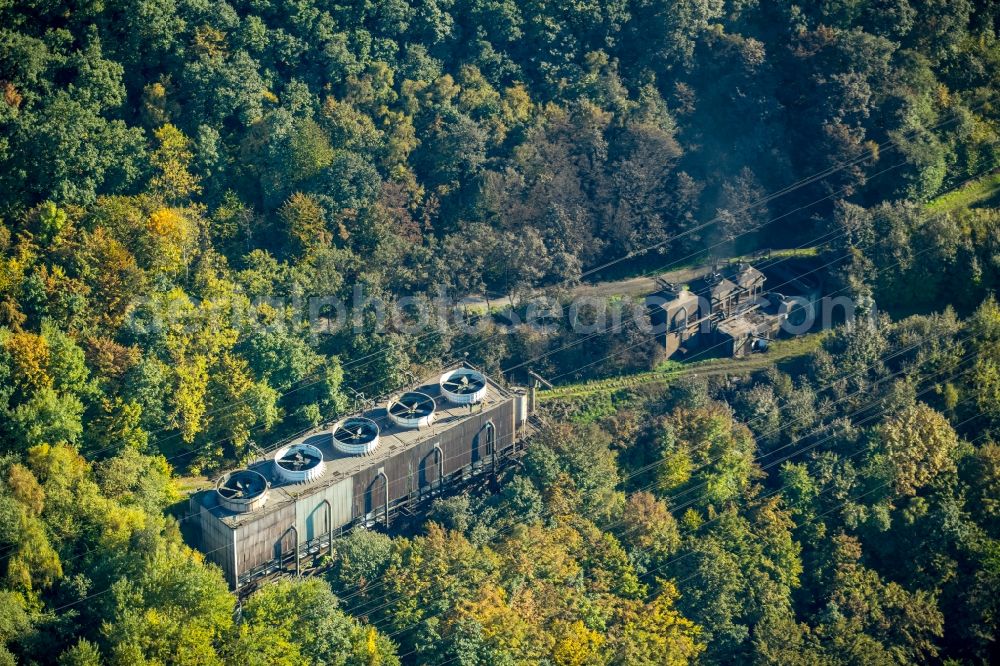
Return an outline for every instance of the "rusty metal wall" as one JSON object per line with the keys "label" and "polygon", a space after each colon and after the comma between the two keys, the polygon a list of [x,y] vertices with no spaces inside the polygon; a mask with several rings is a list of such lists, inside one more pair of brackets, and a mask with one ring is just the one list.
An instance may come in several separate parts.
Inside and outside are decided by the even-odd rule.
{"label": "rusty metal wall", "polygon": [[[352,522],[352,512],[353,478],[349,477],[309,495],[298,498],[295,504],[296,511],[295,522],[302,543],[324,535],[331,528],[334,532]],[[324,501],[329,502],[329,524],[328,521],[328,509]]]}
{"label": "rusty metal wall", "polygon": [[[274,510],[263,513],[255,520],[240,525],[236,530],[237,568],[242,574],[277,557],[277,543],[283,538],[283,551],[290,552],[294,539],[287,529],[295,523],[296,503],[289,503]],[[300,544],[304,540],[300,534]]]}
{"label": "rusty metal wall", "polygon": [[199,513],[200,533],[199,537],[200,543],[199,549],[203,552],[208,560],[219,565],[231,587],[235,587],[237,574],[234,550],[234,531],[213,514],[203,503],[199,502]]}
{"label": "rusty metal wall", "polygon": [[504,402],[482,412],[462,416],[462,420],[441,431],[439,435],[390,457],[385,461],[272,510],[267,510],[232,529],[200,504],[200,548],[210,560],[219,564],[230,584],[235,586],[238,577],[275,559],[280,549],[286,555],[291,553],[295,539],[289,528],[294,525],[298,532],[299,545],[323,535],[328,528],[325,500],[330,502],[330,522],[335,533],[355,521],[382,512],[384,504],[384,484],[378,474],[381,469],[389,480],[389,500],[391,505],[403,499],[417,499],[422,491],[440,482],[434,444],[439,446],[443,454],[445,479],[477,469],[485,473],[491,464],[485,426],[491,420],[495,428],[495,441],[499,451],[509,447],[514,440],[517,396],[512,396]]}
{"label": "rusty metal wall", "polygon": [[495,437],[499,448],[506,448],[514,439],[515,396],[483,412],[463,416],[463,420],[417,446],[401,451],[380,464],[354,474],[354,495],[353,518],[362,520],[382,511],[385,501],[384,480],[378,475],[381,470],[389,480],[389,500],[392,504],[404,498],[415,498],[420,488],[437,482],[438,474],[433,445],[438,444],[443,452],[445,478],[471,468],[477,462],[485,466],[490,464],[484,427],[491,419],[496,429]]}

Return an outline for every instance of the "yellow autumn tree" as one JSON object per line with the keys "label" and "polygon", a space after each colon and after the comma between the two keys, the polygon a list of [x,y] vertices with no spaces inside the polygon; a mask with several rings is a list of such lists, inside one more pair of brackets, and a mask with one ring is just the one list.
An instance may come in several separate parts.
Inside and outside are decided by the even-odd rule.
{"label": "yellow autumn tree", "polygon": [[[10,585],[26,593],[50,586],[63,575],[62,563],[50,539],[50,534],[43,513],[50,519],[60,516],[60,502],[70,492],[66,484],[50,484],[51,479],[76,478],[76,468],[72,463],[79,459],[79,455],[67,448],[42,445],[30,449],[28,466],[16,463],[10,466],[3,481],[14,501],[16,524],[7,527],[17,533],[16,545],[8,558],[6,576]],[[47,464],[55,458],[59,458],[66,469],[64,476]]]}
{"label": "yellow autumn tree", "polygon": [[527,89],[522,83],[518,83],[513,86],[509,87],[504,90],[501,108],[501,113],[505,124],[509,127],[527,122],[534,112],[534,105]]}
{"label": "yellow autumn tree", "polygon": [[98,227],[86,237],[84,248],[86,260],[93,270],[88,273],[89,299],[94,319],[103,326],[112,329],[116,328],[121,324],[135,304],[136,295],[142,293],[145,288],[145,276],[139,268],[134,257],[123,244],[113,237],[109,231],[102,227]]}
{"label": "yellow autumn tree", "polygon": [[52,379],[47,372],[50,356],[49,344],[44,337],[29,332],[19,332],[0,337],[0,345],[10,358],[12,367],[11,377],[15,387],[23,397],[29,396],[38,390],[52,385]]}
{"label": "yellow autumn tree", "polygon": [[[170,396],[171,405],[170,424],[179,430],[185,443],[191,443],[206,427],[205,415],[209,402],[208,395],[211,372],[225,355],[232,350],[239,334],[232,325],[232,311],[231,294],[213,291],[210,286],[204,290],[213,297],[197,303],[191,300],[184,291],[178,288],[155,296],[147,306],[149,316],[163,336],[163,361],[172,368],[174,389]],[[241,386],[248,382],[239,381]]]}
{"label": "yellow autumn tree", "polygon": [[177,203],[201,192],[199,178],[190,171],[193,154],[190,147],[190,141],[180,130],[168,122],[154,131],[157,146],[149,157],[155,173],[150,182],[150,189],[161,196],[167,203]]}
{"label": "yellow autumn tree", "polygon": [[560,620],[555,623],[553,632],[556,637],[556,642],[552,652],[552,662],[558,666],[597,666],[606,662],[601,649],[604,643],[604,638],[597,632],[585,626],[581,620],[570,622]]}
{"label": "yellow autumn tree", "polygon": [[195,248],[198,235],[197,224],[186,211],[175,208],[161,208],[150,214],[147,227],[151,241],[147,259],[152,270],[170,274],[178,274],[182,272]]}
{"label": "yellow autumn tree", "polygon": [[183,440],[190,444],[201,430],[206,408],[206,396],[208,384],[208,363],[206,358],[202,356],[196,356],[175,368],[177,383],[174,394],[174,410],[172,416],[172,424],[180,430]]}
{"label": "yellow autumn tree", "polygon": [[284,223],[290,240],[297,254],[308,254],[312,249],[329,245],[332,240],[332,235],[326,227],[325,214],[315,196],[298,192],[291,195],[278,212],[281,219]]}
{"label": "yellow autumn tree", "polygon": [[9,468],[5,481],[15,502],[18,525],[8,527],[19,531],[18,542],[7,564],[7,577],[9,582],[27,593],[37,587],[47,587],[63,573],[58,555],[50,543],[41,517],[45,500],[44,490],[30,470],[16,462]]}
{"label": "yellow autumn tree", "polygon": [[934,409],[922,403],[917,403],[885,422],[880,429],[883,453],[891,471],[893,484],[897,492],[908,495],[914,495],[918,489],[932,482],[937,475],[956,468],[955,454],[958,447],[958,436],[946,418]]}
{"label": "yellow autumn tree", "polygon": [[622,613],[624,621],[618,634],[614,638],[615,662],[629,666],[683,666],[694,663],[706,646],[698,640],[702,629],[690,620],[684,617],[673,607],[679,593],[673,583],[660,580],[660,593],[648,603],[635,602],[624,607]]}
{"label": "yellow autumn tree", "polygon": [[278,420],[277,392],[263,383],[258,384],[254,380],[248,362],[225,351],[211,374],[208,393],[211,409],[206,428],[207,434],[215,441],[225,441],[231,444],[238,459],[247,453],[245,448],[255,427],[270,428]]}
{"label": "yellow autumn tree", "polygon": [[[488,583],[478,588],[475,598],[459,603],[453,622],[455,626],[471,621],[481,628],[483,641],[494,652],[504,654],[513,664],[526,665],[539,663],[544,655],[551,649],[552,640],[538,624],[538,614],[531,608],[524,608],[520,600],[511,599],[503,588],[493,583]],[[529,601],[529,606],[535,605]]]}

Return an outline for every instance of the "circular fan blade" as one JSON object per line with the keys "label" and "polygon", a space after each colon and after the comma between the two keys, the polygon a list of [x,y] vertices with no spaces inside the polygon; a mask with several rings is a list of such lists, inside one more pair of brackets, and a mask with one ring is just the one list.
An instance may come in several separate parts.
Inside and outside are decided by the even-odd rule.
{"label": "circular fan blade", "polygon": [[408,392],[399,396],[388,406],[389,414],[395,418],[408,420],[421,419],[429,415],[433,414],[435,406],[434,400],[428,396],[418,392]]}
{"label": "circular fan blade", "polygon": [[311,467],[320,460],[315,456],[306,454],[300,451],[295,451],[283,457],[279,461],[283,466],[297,471]]}
{"label": "circular fan blade", "polygon": [[[366,420],[347,420],[338,426],[335,430],[333,435],[336,440],[342,442],[359,442],[366,443],[375,439],[378,434],[378,428],[375,424],[370,423]],[[393,404],[392,409],[392,414],[398,414],[398,406]]]}
{"label": "circular fan blade", "polygon": [[[219,497],[228,502],[240,503],[250,501],[266,492],[267,488],[267,481],[259,474],[249,470],[240,470],[219,480],[215,486]],[[236,511],[242,510],[238,507],[228,506],[226,508]]]}

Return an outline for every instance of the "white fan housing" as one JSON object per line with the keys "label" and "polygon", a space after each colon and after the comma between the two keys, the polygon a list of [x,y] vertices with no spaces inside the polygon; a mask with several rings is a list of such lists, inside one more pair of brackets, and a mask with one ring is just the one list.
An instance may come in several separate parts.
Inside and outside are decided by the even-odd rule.
{"label": "white fan housing", "polygon": [[386,407],[389,418],[397,425],[404,428],[419,428],[431,425],[434,421],[435,417],[436,404],[433,398],[423,393],[415,391],[408,391],[389,401]]}
{"label": "white fan housing", "polygon": [[476,404],[482,402],[487,394],[487,380],[483,374],[470,368],[459,368],[440,375],[439,384],[441,392],[451,403],[461,405]]}
{"label": "white fan housing", "polygon": [[274,457],[274,469],[278,478],[287,483],[298,483],[312,481],[322,476],[325,470],[325,462],[321,451],[313,445],[304,443],[298,443],[285,446],[278,450]]}
{"label": "white fan housing", "polygon": [[263,507],[266,502],[270,485],[266,478],[258,472],[247,469],[239,469],[223,475],[216,483],[216,489],[219,504],[224,508],[235,513],[248,513]]}
{"label": "white fan housing", "polygon": [[380,443],[380,428],[374,420],[364,417],[350,417],[337,422],[332,429],[333,446],[338,451],[351,455],[366,455],[375,451]]}

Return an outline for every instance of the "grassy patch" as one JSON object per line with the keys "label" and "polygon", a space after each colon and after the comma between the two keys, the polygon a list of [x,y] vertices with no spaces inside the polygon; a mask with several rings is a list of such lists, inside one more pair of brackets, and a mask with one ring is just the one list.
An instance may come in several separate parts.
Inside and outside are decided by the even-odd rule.
{"label": "grassy patch", "polygon": [[959,189],[944,194],[930,201],[926,206],[927,210],[933,213],[944,213],[975,206],[986,202],[1000,195],[1000,172],[996,172],[972,182]]}
{"label": "grassy patch", "polygon": [[[707,253],[701,253],[684,261],[669,263],[662,263],[662,257],[654,261],[647,258],[639,260],[617,264],[596,275],[589,277],[585,284],[620,281],[643,277],[649,277],[672,272],[702,268],[712,263],[712,257]],[[813,257],[818,255],[819,247],[779,249],[769,250],[770,257]],[[746,254],[738,254],[714,259],[721,264],[728,262],[743,261],[751,263],[759,261],[762,256],[757,252]]]}
{"label": "grassy patch", "polygon": [[630,396],[628,391],[620,391],[601,392],[593,393],[581,399],[572,401],[572,409],[567,412],[569,420],[576,423],[583,424],[598,422],[613,415],[628,402]]}
{"label": "grassy patch", "polygon": [[675,271],[700,267],[710,260],[710,255],[706,252],[702,252],[692,257],[686,257],[681,261],[669,261],[668,256],[655,251],[651,251],[636,257],[628,261],[618,261],[587,278],[587,283],[618,281],[653,275],[670,271]]}
{"label": "grassy patch", "polygon": [[603,379],[559,386],[554,389],[538,392],[539,401],[587,401],[587,406],[582,411],[585,420],[597,419],[614,410],[617,401],[612,397],[622,392],[646,384],[666,384],[683,375],[695,373],[705,375],[744,374],[755,372],[771,366],[800,360],[819,348],[829,330],[774,342],[766,353],[752,355],[741,359],[715,358],[686,363],[666,361],[653,370]]}
{"label": "grassy patch", "polygon": [[815,247],[806,247],[783,249],[775,249],[770,252],[770,257],[813,257],[818,256],[820,248],[817,246]]}

